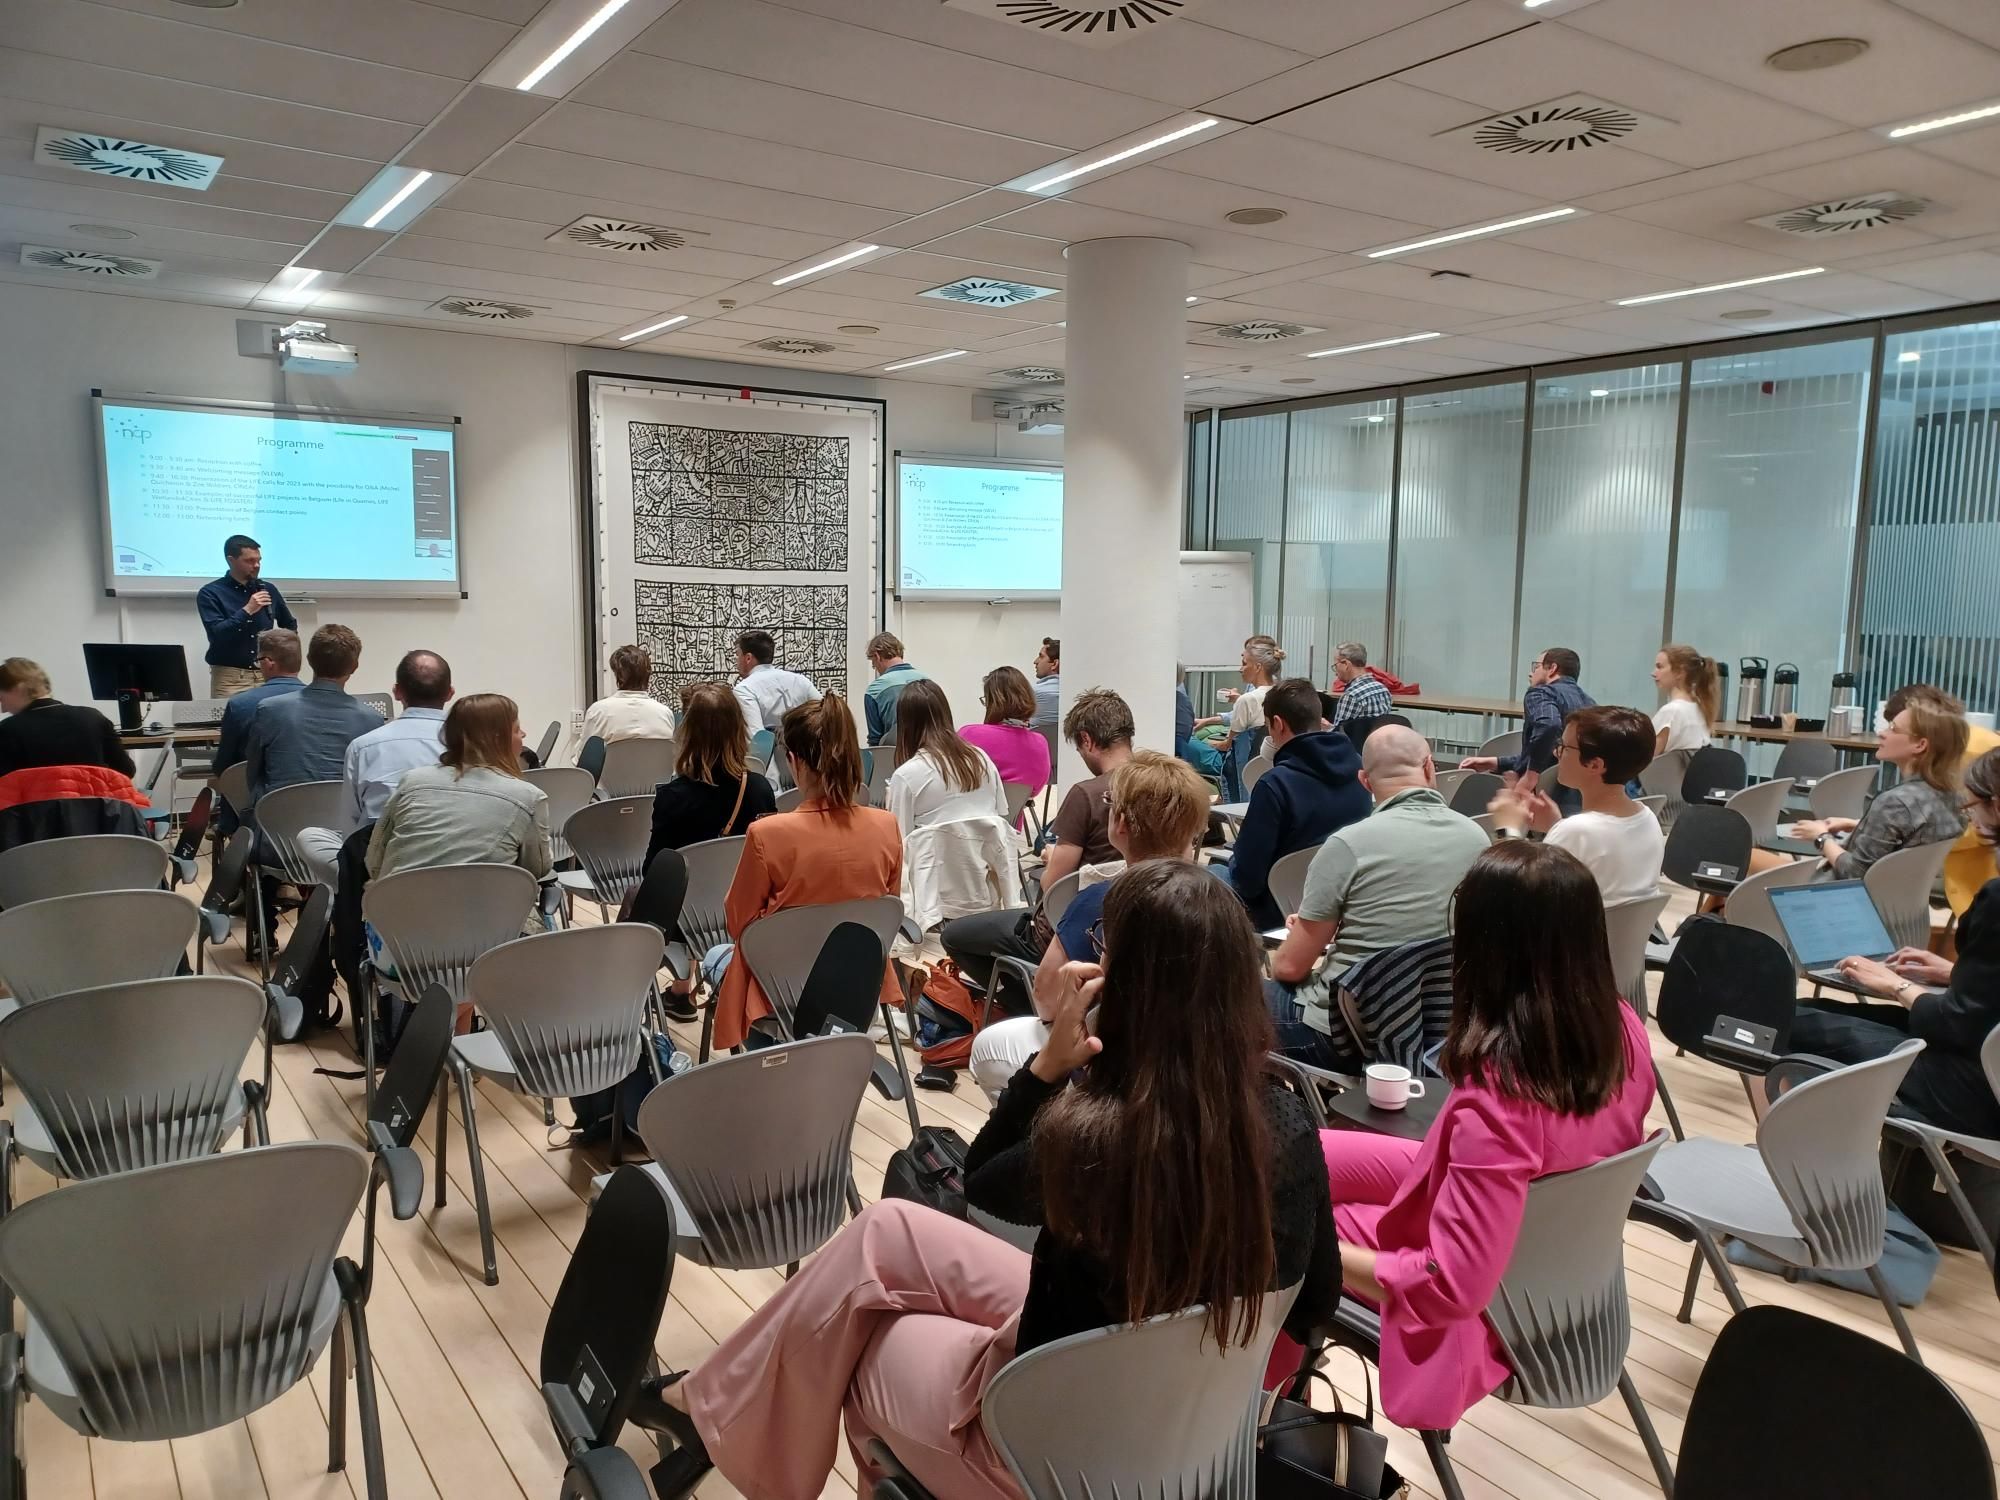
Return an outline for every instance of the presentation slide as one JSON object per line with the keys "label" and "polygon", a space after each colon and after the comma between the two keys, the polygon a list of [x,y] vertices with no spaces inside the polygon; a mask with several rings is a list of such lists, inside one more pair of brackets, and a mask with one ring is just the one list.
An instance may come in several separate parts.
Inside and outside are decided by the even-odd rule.
{"label": "presentation slide", "polygon": [[1061,587],[1063,473],[1059,467],[921,455],[898,456],[900,593],[906,598],[1024,598],[1056,596]]}
{"label": "presentation slide", "polygon": [[264,574],[295,591],[339,595],[457,595],[461,590],[455,490],[455,428],[322,412],[99,398],[108,588],[119,593],[175,593],[223,573],[223,541],[233,533],[249,534],[262,545]]}

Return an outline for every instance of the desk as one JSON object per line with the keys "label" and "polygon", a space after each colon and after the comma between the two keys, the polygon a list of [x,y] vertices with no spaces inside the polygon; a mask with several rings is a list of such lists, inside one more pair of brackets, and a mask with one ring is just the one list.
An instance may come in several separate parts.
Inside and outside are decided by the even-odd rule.
{"label": "desk", "polygon": [[1368,1102],[1364,1086],[1345,1090],[1328,1100],[1326,1107],[1330,1125],[1335,1129],[1354,1129],[1422,1142],[1450,1095],[1451,1085],[1441,1078],[1426,1078],[1424,1096],[1410,1099],[1403,1109],[1384,1111]]}
{"label": "desk", "polygon": [[213,745],[219,742],[220,726],[208,726],[152,731],[119,732],[118,742],[127,749],[145,749],[178,746],[192,747]]}
{"label": "desk", "polygon": [[1873,755],[1878,745],[1877,737],[1871,734],[1851,736],[1837,736],[1814,732],[1789,731],[1779,728],[1763,728],[1735,721],[1719,721],[1713,726],[1712,733],[1715,738],[1733,738],[1762,743],[1787,743],[1797,740],[1825,739],[1838,749]]}
{"label": "desk", "polygon": [[1418,710],[1444,713],[1473,714],[1489,717],[1520,719],[1524,716],[1521,704],[1514,700],[1433,695],[1392,697],[1392,704],[1398,710]]}

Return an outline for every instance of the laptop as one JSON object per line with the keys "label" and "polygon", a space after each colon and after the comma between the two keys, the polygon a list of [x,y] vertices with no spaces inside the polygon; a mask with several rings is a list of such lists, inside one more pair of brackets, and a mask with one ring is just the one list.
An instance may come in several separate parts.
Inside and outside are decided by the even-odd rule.
{"label": "laptop", "polygon": [[1857,879],[1769,890],[1769,899],[1800,967],[1814,982],[1850,990],[1854,988],[1836,966],[1841,959],[1855,955],[1882,961],[1898,948],[1864,882]]}

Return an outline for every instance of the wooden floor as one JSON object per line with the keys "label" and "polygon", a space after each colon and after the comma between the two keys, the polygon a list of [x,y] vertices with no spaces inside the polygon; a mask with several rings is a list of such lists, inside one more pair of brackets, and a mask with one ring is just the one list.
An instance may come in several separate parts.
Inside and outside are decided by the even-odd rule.
{"label": "wooden floor", "polygon": [[[427,1183],[421,1216],[400,1224],[384,1215],[369,1323],[375,1352],[391,1493],[399,1499],[554,1500],[563,1467],[539,1398],[535,1374],[543,1323],[584,1220],[589,1178],[606,1164],[585,1153],[550,1148],[539,1105],[481,1083],[476,1103],[498,1245],[499,1285],[484,1286],[462,1135],[450,1147],[451,1203],[434,1212]],[[25,1419],[29,1483],[38,1500],[90,1496],[105,1500],[234,1500],[364,1496],[356,1438],[349,1475],[325,1474],[327,1376],[322,1364],[303,1385],[239,1425],[194,1439],[145,1446],[82,1439],[33,1402]],[[1616,1395],[1596,1408],[1551,1414],[1485,1401],[1457,1429],[1451,1448],[1468,1496],[1539,1500],[1658,1496],[1644,1453]],[[1625,1234],[1634,1330],[1628,1363],[1668,1450],[1676,1450],[1692,1386],[1729,1309],[1706,1277],[1691,1326],[1674,1322],[1690,1251],[1663,1233],[1632,1225]],[[1936,1286],[1910,1319],[1929,1364],[1957,1389],[1996,1447],[2000,1447],[2000,1305],[1977,1254],[1949,1249]],[[314,1073],[354,1065],[345,1040],[323,1032],[307,1043],[279,1048],[270,1119],[273,1139],[361,1140],[362,1084]],[[658,1337],[659,1357],[673,1368],[697,1361],[783,1283],[778,1272],[720,1273],[682,1260]],[[1739,1142],[1751,1139],[1750,1113],[1736,1075],[1674,1055],[1655,1035],[1655,1052],[1689,1130]],[[1882,1308],[1871,1300],[1742,1271],[1746,1297],[1802,1309],[1893,1342]],[[869,1090],[860,1111],[853,1149],[858,1187],[872,1202],[891,1152],[908,1140],[905,1114]],[[918,1093],[924,1117],[973,1136],[986,1109],[983,1097],[963,1078],[956,1094]],[[1392,1460],[1424,1495],[1437,1485],[1416,1439],[1391,1430]],[[1349,1398],[1360,1396],[1359,1363],[1339,1355],[1332,1372]],[[851,1495],[854,1475],[844,1445],[826,1495]],[[17,1177],[24,1199],[55,1185],[25,1161]],[[218,967],[256,977],[234,943],[217,952]],[[706,1500],[736,1493],[714,1474],[697,1491]],[[416,1148],[430,1173],[434,1121]],[[1875,1420],[1876,1413],[1829,1413],[1829,1420]],[[633,1456],[651,1462],[643,1442],[627,1435]],[[359,1216],[345,1248],[359,1255]]]}

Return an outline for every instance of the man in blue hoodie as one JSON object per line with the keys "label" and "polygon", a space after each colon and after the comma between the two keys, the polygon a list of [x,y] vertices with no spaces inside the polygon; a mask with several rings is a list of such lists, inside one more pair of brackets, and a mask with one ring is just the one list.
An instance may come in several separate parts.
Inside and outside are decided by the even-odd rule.
{"label": "man in blue hoodie", "polygon": [[1227,872],[1230,882],[1259,928],[1278,928],[1286,918],[1267,888],[1271,865],[1287,854],[1321,845],[1334,831],[1368,817],[1373,799],[1359,780],[1361,758],[1345,732],[1328,732],[1319,695],[1311,681],[1295,677],[1270,688],[1262,702],[1271,745],[1275,750],[1272,767],[1255,783]]}

